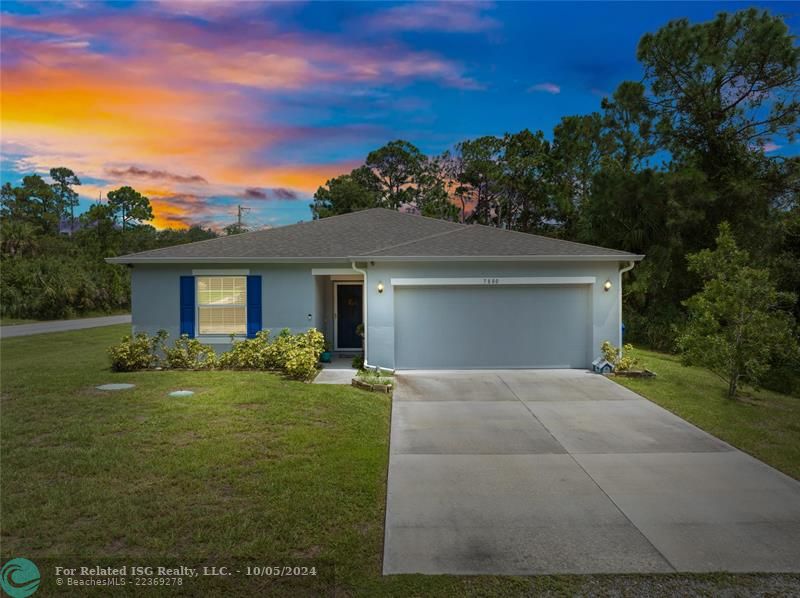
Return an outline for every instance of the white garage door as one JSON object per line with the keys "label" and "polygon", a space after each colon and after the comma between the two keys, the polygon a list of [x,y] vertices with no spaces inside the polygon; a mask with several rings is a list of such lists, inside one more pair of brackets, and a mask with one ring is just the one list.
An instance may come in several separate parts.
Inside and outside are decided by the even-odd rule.
{"label": "white garage door", "polygon": [[395,338],[396,364],[399,369],[542,368],[585,368],[589,366],[592,324],[589,286],[579,286],[423,287],[395,287]]}

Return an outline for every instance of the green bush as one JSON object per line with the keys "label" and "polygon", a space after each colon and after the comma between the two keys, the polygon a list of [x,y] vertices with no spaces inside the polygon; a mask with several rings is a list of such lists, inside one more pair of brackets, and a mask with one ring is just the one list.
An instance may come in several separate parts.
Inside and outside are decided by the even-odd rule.
{"label": "green bush", "polygon": [[[292,379],[307,380],[315,374],[320,354],[324,348],[325,341],[322,333],[312,328],[306,332],[294,335],[287,329],[282,330],[270,343],[270,334],[268,330],[261,331],[252,339],[233,341],[231,349],[217,357],[212,348],[184,335],[170,348],[165,347],[166,331],[161,331],[153,337],[141,333],[132,338],[124,337],[123,342],[108,349],[114,371],[132,371],[151,368],[161,365],[174,369],[207,369],[280,370]],[[158,357],[162,351],[165,357],[163,361]]]}
{"label": "green bush", "polygon": [[152,368],[158,366],[160,362],[158,351],[162,348],[167,335],[165,331],[161,330],[152,338],[145,333],[139,333],[134,336],[124,336],[120,344],[112,346],[108,350],[111,361],[111,367],[113,371],[124,372],[134,371]]}
{"label": "green bush", "polygon": [[257,333],[255,338],[236,341],[232,337],[231,349],[218,357],[217,365],[220,369],[251,370],[277,369],[268,361],[269,339],[270,330],[262,330]]}
{"label": "green bush", "polygon": [[292,337],[293,342],[286,352],[283,369],[288,376],[295,379],[308,380],[314,375],[319,357],[324,348],[325,340],[321,332],[313,328],[306,332]]}
{"label": "green bush", "polygon": [[214,351],[210,346],[202,344],[199,340],[190,338],[185,334],[176,340],[172,348],[164,348],[165,359],[165,363],[169,368],[176,369],[213,369],[216,365],[216,355]]}
{"label": "green bush", "polygon": [[271,344],[265,349],[265,362],[270,369],[284,370],[288,354],[292,349],[295,343],[294,337],[288,328],[283,328]]}
{"label": "green bush", "polygon": [[94,311],[102,312],[127,308],[130,289],[129,272],[105,263],[87,263],[83,256],[72,256],[65,249],[62,254],[12,259],[3,259],[0,269],[0,314],[4,317],[43,319],[57,319],[73,317],[82,313]]}

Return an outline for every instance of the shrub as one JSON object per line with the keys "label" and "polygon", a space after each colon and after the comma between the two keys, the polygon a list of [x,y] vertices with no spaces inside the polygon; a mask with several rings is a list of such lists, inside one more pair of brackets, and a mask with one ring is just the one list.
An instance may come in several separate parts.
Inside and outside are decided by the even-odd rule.
{"label": "shrub", "polygon": [[265,362],[269,368],[283,370],[285,366],[287,357],[295,342],[294,338],[288,328],[284,328],[279,333],[275,339],[265,350]]}
{"label": "shrub", "polygon": [[199,340],[190,338],[185,334],[176,340],[172,348],[164,348],[165,362],[168,367],[175,369],[210,369],[216,366],[216,356],[214,351],[210,346],[202,344]]}
{"label": "shrub", "polygon": [[255,338],[237,341],[232,339],[232,345],[230,350],[222,354],[217,361],[218,367],[224,369],[237,369],[256,370],[275,369],[268,360],[269,342],[270,330],[262,330],[257,333]]}
{"label": "shrub", "polygon": [[316,371],[316,367],[325,342],[324,335],[313,328],[306,332],[292,337],[292,341],[284,356],[284,364],[283,369],[287,375],[292,378],[306,380],[311,378]]}
{"label": "shrub", "polygon": [[174,343],[173,348],[165,348],[164,343],[167,336],[165,330],[152,337],[141,333],[132,338],[124,337],[122,343],[109,348],[113,369],[117,371],[132,371],[151,368],[160,365],[159,352],[163,351],[165,358],[162,363],[167,367],[177,369],[211,369],[281,370],[289,377],[302,380],[310,379],[316,371],[317,363],[325,344],[324,336],[314,328],[293,336],[288,329],[283,329],[271,343],[268,330],[260,331],[255,338],[232,342],[231,349],[217,357],[212,348],[184,335]]}
{"label": "shrub", "polygon": [[614,365],[615,369],[619,371],[624,371],[629,370],[639,364],[639,360],[631,356],[630,353],[633,349],[632,344],[624,344],[622,352],[608,341],[604,341],[601,347],[601,351],[605,360]]}
{"label": "shrub", "polygon": [[144,333],[139,333],[134,336],[125,336],[120,344],[112,346],[108,350],[111,361],[112,371],[126,372],[152,368],[158,366],[160,362],[158,352],[167,337],[167,333],[160,329],[155,336],[151,337]]}
{"label": "shrub", "polygon": [[363,353],[353,357],[351,364],[354,369],[359,370],[363,370],[365,361]]}

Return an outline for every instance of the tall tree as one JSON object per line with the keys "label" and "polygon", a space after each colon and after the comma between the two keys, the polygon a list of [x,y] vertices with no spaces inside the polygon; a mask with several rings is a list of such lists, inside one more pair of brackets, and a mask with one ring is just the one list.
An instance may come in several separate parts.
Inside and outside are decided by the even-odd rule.
{"label": "tall tree", "polygon": [[515,134],[507,134],[503,140],[503,151],[498,162],[501,169],[501,195],[497,205],[496,225],[503,228],[525,232],[543,232],[550,227],[549,223],[553,222],[556,215],[552,199],[552,161],[549,142],[545,140],[542,131],[532,132],[526,129]]}
{"label": "tall tree", "polygon": [[499,162],[503,151],[503,139],[493,136],[485,136],[472,140],[467,140],[457,144],[455,150],[463,165],[460,182],[464,193],[470,195],[474,206],[469,221],[487,225],[496,224],[496,217],[499,210],[498,202],[502,192],[502,180],[503,172]]}
{"label": "tall tree", "polygon": [[365,164],[376,176],[380,186],[380,200],[383,207],[397,209],[404,204],[415,204],[420,178],[424,173],[426,164],[426,157],[415,145],[403,140],[395,140],[368,154]]}
{"label": "tall tree", "polygon": [[148,198],[129,186],[124,186],[107,194],[108,204],[112,209],[114,214],[119,214],[122,227],[123,233],[130,224],[145,221],[153,220],[153,212]]}
{"label": "tall tree", "polygon": [[75,218],[74,209],[78,206],[79,200],[78,194],[72,187],[82,185],[79,179],[71,169],[64,167],[59,167],[50,169],[50,177],[54,181],[52,185],[53,191],[58,201],[59,210],[66,214],[69,210],[70,218],[70,234],[74,233],[74,226]]}
{"label": "tall tree", "polygon": [[756,250],[774,222],[771,211],[774,200],[772,183],[765,185],[765,175],[774,169],[762,150],[796,137],[800,113],[800,51],[783,20],[764,11],[749,9],[730,14],[721,13],[712,21],[692,25],[685,19],[672,22],[655,33],[643,36],[638,48],[638,57],[645,69],[645,79],[657,120],[657,130],[664,146],[674,156],[673,164],[695,166],[705,173],[715,196],[701,217],[707,224],[701,238],[712,238],[719,222],[728,221],[739,240],[752,250]]}
{"label": "tall tree", "polygon": [[645,70],[645,77],[652,93],[651,101],[658,114],[659,131],[671,152],[678,156],[688,151],[701,153],[711,161],[717,156],[725,157],[732,148],[760,146],[780,137],[792,139],[797,132],[798,103],[800,50],[783,19],[753,8],[731,14],[721,13],[712,21],[691,25],[686,18],[671,22],[654,34],[646,34],[639,43],[637,55]]}
{"label": "tall tree", "polygon": [[602,153],[606,161],[611,161],[618,167],[626,171],[639,170],[658,149],[654,123],[655,113],[645,95],[645,87],[641,82],[622,82],[610,98],[604,98],[601,103],[602,111],[603,149]]}
{"label": "tall tree", "polygon": [[449,198],[452,198],[457,204],[457,208],[459,211],[459,221],[463,224],[466,220],[467,204],[472,201],[472,191],[469,187],[463,183],[464,171],[465,165],[463,157],[460,152],[447,150],[442,155],[438,157],[438,162],[441,173],[442,180]]}
{"label": "tall tree", "polygon": [[444,159],[441,157],[425,158],[414,183],[414,209],[425,216],[454,221],[459,221],[459,209],[452,201],[448,192]]}
{"label": "tall tree", "polygon": [[559,212],[558,218],[563,226],[565,236],[574,236],[577,218],[583,204],[590,196],[593,179],[600,167],[602,157],[608,153],[603,145],[602,127],[603,123],[601,115],[595,112],[588,115],[564,117],[554,128],[552,152],[553,168],[552,186],[554,199]]}
{"label": "tall tree", "polygon": [[347,174],[336,177],[327,181],[325,185],[318,188],[314,195],[314,203],[310,205],[314,219],[326,218],[333,215],[346,213],[380,206],[380,184],[375,174],[367,166],[361,166]]}
{"label": "tall tree", "polygon": [[3,186],[0,196],[2,203],[2,209],[0,215],[5,218],[27,221],[36,227],[41,234],[54,235],[58,233],[60,219],[63,214],[57,197],[50,186],[37,173],[23,177],[21,186],[13,187],[7,183]]}
{"label": "tall tree", "polygon": [[116,254],[119,232],[116,227],[114,210],[109,204],[94,203],[80,217],[81,226],[76,236],[76,240],[97,256],[105,257]]}

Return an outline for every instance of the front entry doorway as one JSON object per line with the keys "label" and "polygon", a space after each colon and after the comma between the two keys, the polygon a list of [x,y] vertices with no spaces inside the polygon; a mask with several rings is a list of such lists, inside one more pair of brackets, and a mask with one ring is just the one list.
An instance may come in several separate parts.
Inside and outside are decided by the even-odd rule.
{"label": "front entry doorway", "polygon": [[361,351],[363,344],[363,340],[356,330],[363,322],[363,284],[359,282],[334,282],[334,350],[341,351],[349,350],[354,351]]}

